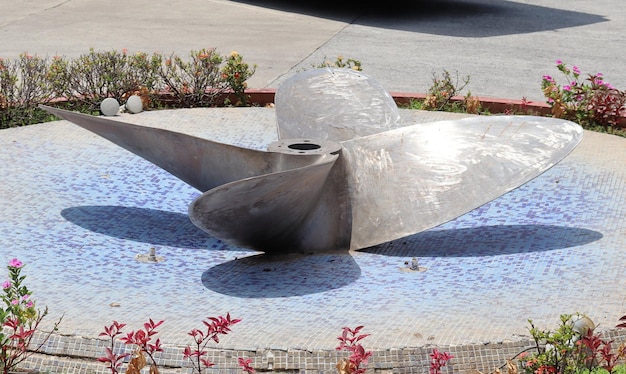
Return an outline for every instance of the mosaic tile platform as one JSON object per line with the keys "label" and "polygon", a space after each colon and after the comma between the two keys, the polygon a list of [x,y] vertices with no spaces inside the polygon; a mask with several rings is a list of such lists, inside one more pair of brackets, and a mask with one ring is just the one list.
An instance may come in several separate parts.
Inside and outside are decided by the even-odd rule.
{"label": "mosaic tile platform", "polygon": [[[165,321],[159,335],[168,348],[162,359],[171,371],[181,372],[180,347],[192,342],[186,332],[201,325],[204,318],[228,313],[243,320],[217,345],[214,358],[222,370],[236,370],[237,355],[251,356],[257,369],[282,371],[335,372],[337,338],[343,326],[365,325],[364,347],[376,351],[369,368],[375,371],[424,373],[427,369],[429,348],[444,347],[458,356],[451,369],[462,372],[477,368],[489,372],[528,344],[528,319],[545,328],[557,327],[560,314],[581,312],[590,316],[605,334],[624,339],[613,327],[626,310],[624,267],[626,263],[626,139],[586,131],[583,142],[571,155],[540,177],[489,204],[429,231],[353,253],[271,257],[228,245],[200,231],[187,219],[187,206],[199,192],[146,161],[66,121],[49,123],[0,131],[0,261],[17,257],[26,264],[27,283],[40,307],[49,306],[48,326],[63,314],[59,330],[45,347],[50,356],[35,356],[30,363],[61,372],[106,372],[104,365],[93,362],[105,345],[96,337],[113,319],[127,324],[129,329],[139,329],[148,318]],[[223,108],[149,112],[121,117],[128,122],[173,129],[244,147],[262,149],[277,138],[274,111],[270,108]],[[420,123],[462,115],[402,110],[404,120]],[[165,260],[156,264],[136,260],[153,249]],[[405,271],[414,256],[425,272]]]}

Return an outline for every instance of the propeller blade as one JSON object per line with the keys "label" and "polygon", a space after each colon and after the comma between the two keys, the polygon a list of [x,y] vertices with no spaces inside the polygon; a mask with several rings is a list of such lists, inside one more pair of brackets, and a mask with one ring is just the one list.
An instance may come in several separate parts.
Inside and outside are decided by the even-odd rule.
{"label": "propeller blade", "polygon": [[307,70],[295,75],[281,84],[275,95],[275,107],[280,138],[313,138],[339,142],[386,131],[402,126],[397,106],[389,93],[376,81],[359,72],[348,69],[322,68]]}
{"label": "propeller blade", "polygon": [[570,121],[543,117],[521,116],[478,116],[455,121],[445,121],[414,125],[342,143],[353,216],[351,249],[360,249],[424,231],[458,217],[518,187],[543,173],[570,153],[582,139],[583,132],[580,126]]}
{"label": "propeller blade", "polygon": [[223,184],[242,179],[274,172],[286,168],[308,165],[311,161],[295,155],[267,152],[242,148],[168,130],[137,125],[102,117],[98,117],[41,105],[40,107],[48,112],[71,122],[96,134],[160,167],[190,185],[203,192]]}
{"label": "propeller blade", "polygon": [[342,147],[335,142],[292,139],[271,144],[268,152],[242,148],[163,129],[147,127],[45,106],[40,106],[50,113],[76,124],[153,163],[194,187],[205,192],[190,204],[189,217],[196,226],[220,239],[235,245],[266,252],[314,252],[349,249],[351,217],[343,165],[337,162]]}
{"label": "propeller blade", "polygon": [[339,157],[337,154],[328,154],[321,157],[314,163],[307,166],[232,182],[206,192],[192,202],[189,208],[189,216],[194,224],[210,234],[227,242],[242,247],[267,252],[298,252],[303,253],[342,250],[348,250],[350,239],[350,205],[347,199],[346,189],[341,164],[336,162]]}

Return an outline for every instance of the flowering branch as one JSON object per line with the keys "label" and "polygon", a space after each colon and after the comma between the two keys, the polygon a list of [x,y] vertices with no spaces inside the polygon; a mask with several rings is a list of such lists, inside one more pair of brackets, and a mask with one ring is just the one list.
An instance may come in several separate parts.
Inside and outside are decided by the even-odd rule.
{"label": "flowering branch", "polygon": [[[205,357],[208,353],[206,348],[209,342],[219,343],[219,335],[225,335],[231,332],[230,327],[242,320],[238,319],[232,319],[228,312],[226,316],[212,317],[208,317],[203,323],[206,327],[206,332],[198,329],[193,329],[187,334],[193,337],[195,345],[194,350],[188,345],[183,352],[183,357],[189,360],[192,365],[194,372],[201,374],[204,368],[209,368],[215,365],[209,359]],[[239,365],[250,374],[250,370],[255,371],[249,365],[251,360],[243,360],[239,359]]]}
{"label": "flowering branch", "polygon": [[371,357],[372,353],[371,351],[366,351],[359,342],[371,334],[360,334],[360,332],[364,326],[358,326],[353,329],[345,326],[342,330],[342,335],[338,337],[340,343],[336,350],[343,350],[351,352],[351,354],[346,361],[346,359],[341,359],[336,366],[340,374],[365,374],[366,368],[361,366],[367,366],[369,357]]}
{"label": "flowering branch", "polygon": [[620,117],[626,114],[626,92],[617,89],[604,80],[602,73],[591,74],[585,79],[581,79],[581,71],[577,66],[569,67],[560,60],[556,60],[556,68],[565,76],[566,84],[560,85],[551,75],[544,75],[542,79],[542,90],[552,111],[553,116],[575,121],[585,127],[593,126],[612,127],[617,126]]}
{"label": "flowering branch", "polygon": [[45,335],[41,342],[35,347],[31,349],[31,343],[35,333],[43,319],[48,313],[47,307],[42,311],[37,310],[31,297],[31,293],[23,283],[26,277],[20,273],[24,265],[18,258],[13,258],[8,264],[9,279],[2,282],[3,292],[1,298],[4,306],[0,308],[0,324],[11,331],[7,334],[0,330],[0,364],[4,374],[14,370],[18,365],[32,355],[40,350],[61,322],[62,316],[54,325],[52,330]]}
{"label": "flowering branch", "polygon": [[[161,340],[159,338],[152,344],[152,337],[157,334],[156,328],[160,326],[164,321],[154,322],[151,318],[149,321],[143,324],[143,329],[136,331],[132,331],[120,339],[125,345],[135,345],[136,347],[129,363],[126,373],[131,374],[140,374],[142,368],[147,365],[146,354],[151,361],[150,370],[150,374],[158,374],[158,370],[154,356],[155,352],[162,352]],[[127,353],[115,353],[115,338],[122,334],[122,329],[127,324],[121,324],[114,320],[111,326],[104,326],[104,331],[98,335],[110,337],[110,346],[105,349],[106,355],[98,358],[97,361],[106,363],[112,374],[116,374],[120,372],[124,359],[132,355]]]}

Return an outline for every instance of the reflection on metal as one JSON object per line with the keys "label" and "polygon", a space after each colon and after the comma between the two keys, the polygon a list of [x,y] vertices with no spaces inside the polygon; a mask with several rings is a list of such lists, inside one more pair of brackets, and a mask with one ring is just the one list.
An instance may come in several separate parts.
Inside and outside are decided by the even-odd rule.
{"label": "reflection on metal", "polygon": [[582,138],[582,129],[576,124],[565,120],[528,116],[478,116],[460,120],[415,124],[402,123],[398,110],[390,95],[375,81],[359,72],[346,69],[323,68],[309,70],[295,75],[278,88],[275,100],[279,139],[265,151],[247,149],[166,130],[147,127],[46,107],[47,111],[93,132],[155,164],[203,192],[189,207],[189,216],[194,224],[211,235],[238,246],[265,252],[296,252],[305,253],[364,248],[417,233],[439,225],[470,211],[533,179],[557,163],[576,147]]}

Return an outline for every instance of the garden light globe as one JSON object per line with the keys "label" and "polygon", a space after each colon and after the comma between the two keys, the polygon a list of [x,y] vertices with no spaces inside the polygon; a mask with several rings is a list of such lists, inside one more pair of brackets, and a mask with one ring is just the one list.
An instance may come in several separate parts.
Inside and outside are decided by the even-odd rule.
{"label": "garden light globe", "polygon": [[113,98],[107,98],[102,101],[100,105],[100,109],[101,113],[105,116],[114,116],[118,113],[120,106],[117,100]]}
{"label": "garden light globe", "polygon": [[143,103],[141,99],[138,95],[133,95],[128,98],[128,99],[125,105],[126,110],[129,112],[134,114],[139,113],[143,110]]}

